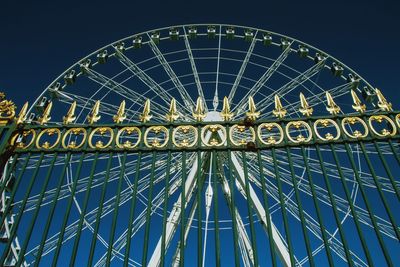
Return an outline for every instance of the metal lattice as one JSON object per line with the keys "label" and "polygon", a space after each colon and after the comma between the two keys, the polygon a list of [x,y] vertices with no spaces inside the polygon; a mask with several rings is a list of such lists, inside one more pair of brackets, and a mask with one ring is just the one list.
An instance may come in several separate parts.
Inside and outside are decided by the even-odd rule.
{"label": "metal lattice", "polygon": [[344,64],[316,48],[289,37],[258,29],[229,25],[183,25],[145,32],[118,41],[100,49],[81,60],[63,73],[40,95],[33,105],[24,105],[17,116],[14,104],[2,95],[0,106],[2,168],[1,189],[1,262],[6,266],[34,265],[121,266],[221,266],[298,266],[309,265],[392,266],[399,261],[399,182],[400,164],[399,147],[400,115],[380,92]]}

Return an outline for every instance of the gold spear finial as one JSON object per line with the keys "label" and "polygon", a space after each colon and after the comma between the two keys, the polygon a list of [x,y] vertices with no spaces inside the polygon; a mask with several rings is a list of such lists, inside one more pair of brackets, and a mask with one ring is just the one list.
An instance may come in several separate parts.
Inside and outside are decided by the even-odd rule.
{"label": "gold spear finial", "polygon": [[386,99],[378,88],[376,88],[375,90],[378,98],[378,107],[383,111],[392,111],[392,104],[386,100]]}
{"label": "gold spear finial", "polygon": [[122,123],[126,118],[125,109],[125,100],[124,100],[121,102],[116,115],[113,116],[113,121],[118,124],[118,123]]}
{"label": "gold spear finial", "polygon": [[231,120],[234,114],[235,113],[230,112],[230,107],[228,97],[225,96],[223,100],[223,109],[222,107],[221,115],[225,122],[226,121]]}
{"label": "gold spear finial", "polygon": [[196,102],[196,106],[194,112],[193,111],[193,116],[197,121],[201,121],[207,116],[204,113],[204,107],[202,102],[201,97],[198,97]]}
{"label": "gold spear finial", "polygon": [[145,123],[149,121],[152,117],[152,115],[150,113],[150,99],[147,99],[145,102],[143,110],[143,113],[139,115],[139,118],[141,122]]}
{"label": "gold spear finial", "polygon": [[101,117],[102,116],[98,115],[100,106],[100,100],[97,100],[94,105],[91,112],[87,117],[89,124],[93,124],[97,122]]}
{"label": "gold spear finial", "polygon": [[326,108],[329,113],[333,115],[337,115],[340,111],[341,110],[339,106],[335,103],[330,93],[328,92],[326,92],[327,106],[327,108]]}
{"label": "gold spear finial", "polygon": [[51,119],[50,114],[52,106],[52,102],[50,101],[46,107],[41,117],[39,117],[38,122],[42,125],[46,123]]}
{"label": "gold spear finial", "polygon": [[300,102],[301,108],[299,110],[303,115],[308,117],[312,115],[313,111],[313,108],[309,106],[309,105],[303,93],[300,93]]}
{"label": "gold spear finial", "polygon": [[252,96],[250,96],[248,100],[249,111],[247,112],[246,113],[247,120],[248,119],[252,121],[256,120],[260,115],[260,114],[261,113],[256,111],[256,107]]}
{"label": "gold spear finial", "polygon": [[66,116],[63,117],[63,124],[67,125],[68,124],[72,123],[76,118],[77,117],[73,114],[75,114],[76,104],[77,104],[75,100],[71,105],[66,115]]}
{"label": "gold spear finial", "polygon": [[361,113],[365,112],[366,108],[366,105],[361,102],[361,101],[354,90],[352,88],[351,93],[351,94],[353,101],[354,105],[353,103],[352,108],[356,111]]}
{"label": "gold spear finial", "polygon": [[179,118],[179,113],[178,115],[176,105],[176,101],[173,97],[171,100],[169,111],[166,115],[166,120],[170,122],[172,122]]}
{"label": "gold spear finial", "polygon": [[27,110],[29,105],[28,102],[26,102],[21,109],[19,113],[18,117],[15,118],[15,120],[17,124],[21,124],[25,122],[26,118],[26,116]]}
{"label": "gold spear finial", "polygon": [[275,104],[275,109],[272,111],[275,116],[279,118],[283,118],[286,115],[287,111],[282,105],[280,99],[278,95],[277,94],[274,96]]}

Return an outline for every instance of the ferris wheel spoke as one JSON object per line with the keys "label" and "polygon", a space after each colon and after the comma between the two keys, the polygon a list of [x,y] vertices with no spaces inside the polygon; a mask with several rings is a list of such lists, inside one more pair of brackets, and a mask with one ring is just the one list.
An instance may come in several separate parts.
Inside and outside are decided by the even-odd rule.
{"label": "ferris wheel spoke", "polygon": [[[393,239],[396,239],[395,233],[393,228],[390,223],[390,222],[374,214],[374,218],[379,222],[378,225],[379,231],[380,231],[387,236]],[[342,213],[344,217],[347,216],[354,217],[350,214],[348,214],[349,210],[349,206],[347,201],[341,197],[333,193],[333,198],[334,198],[338,208],[338,211]],[[366,225],[371,228],[373,227],[369,214],[366,210],[355,204],[354,205],[357,215],[360,219],[360,222]],[[321,202],[331,207],[331,203],[327,195],[327,191],[323,188],[317,185],[314,185],[317,199]],[[299,183],[299,190],[305,193],[311,197],[311,189],[307,181],[305,181],[302,177],[298,176],[297,177],[298,180],[303,180],[303,182]],[[289,179],[288,174],[286,168],[281,167],[282,174],[286,172],[286,175],[281,175],[282,180],[292,187],[293,185]],[[285,161],[284,159],[280,163],[284,165]],[[289,198],[291,196],[286,196]]]}
{"label": "ferris wheel spoke", "polygon": [[254,96],[266,83],[277,70],[283,63],[291,51],[291,46],[292,43],[286,48],[283,51],[274,61],[271,65],[260,78],[232,110],[236,112],[236,115],[242,114],[245,109],[246,105],[246,101],[249,96]]}
{"label": "ferris wheel spoke", "polygon": [[[224,196],[231,214],[232,220],[235,220],[235,224],[234,222],[232,226],[236,228],[231,230],[236,232],[239,239],[238,244],[242,248],[240,249],[243,262],[247,266],[251,266],[254,265],[254,258],[252,246],[248,235],[238,209],[232,202],[232,198],[229,184],[225,173],[225,175],[222,174],[222,170],[220,173],[221,187],[224,193]],[[237,244],[234,244],[235,247]],[[251,261],[251,265],[250,264]]]}
{"label": "ferris wheel spoke", "polygon": [[[128,230],[125,230],[116,240],[113,245],[113,254],[112,259],[117,255],[119,255],[120,251],[126,246],[127,242],[127,236]],[[128,238],[131,238],[145,225],[146,221],[146,208],[144,208],[135,219],[133,223],[132,232],[131,236]],[[165,189],[162,189],[153,200],[151,215],[155,214],[156,212],[164,202],[164,198],[162,197]],[[175,172],[171,181],[176,186],[170,186],[168,196],[171,196],[179,187],[180,182],[179,178],[182,174],[179,172]],[[98,261],[94,266],[103,266],[105,263],[105,258],[106,254],[104,254]],[[174,173],[173,169],[171,173]],[[145,204],[147,203],[142,203]]]}
{"label": "ferris wheel spoke", "polygon": [[[91,70],[87,70],[89,79],[112,91],[128,100],[132,101],[133,103],[132,105],[136,104],[140,105],[146,101],[146,97],[142,94],[139,93],[125,86],[121,83],[119,83],[108,77],[94,70],[90,69]],[[158,115],[165,115],[168,111],[165,105],[162,105],[157,102],[151,103],[156,107],[154,110],[155,112],[162,111],[166,113],[155,113]],[[169,104],[169,100],[173,97],[163,98],[165,103]],[[139,112],[137,111],[133,111],[129,108],[125,111],[134,112]],[[113,114],[119,108],[117,107],[113,110]],[[155,92],[156,94],[161,92]],[[139,105],[138,109],[141,107]]]}
{"label": "ferris wheel spoke", "polygon": [[[351,83],[347,83],[331,88],[325,91],[321,87],[321,92],[317,93],[313,92],[306,87],[307,91],[309,91],[311,95],[307,97],[307,101],[310,106],[315,106],[321,104],[325,105],[326,101],[325,97],[326,91],[329,92],[333,98],[336,98],[349,93],[353,85]],[[285,107],[287,110],[287,115],[290,117],[297,113],[300,105],[300,100],[287,104]]]}
{"label": "ferris wheel spoke", "polygon": [[290,81],[278,89],[274,91],[274,95],[273,95],[268,96],[258,103],[258,106],[260,106],[259,111],[262,112],[271,106],[273,102],[273,98],[275,94],[276,95],[280,95],[278,96],[283,97],[289,93],[296,88],[301,85],[305,82],[309,80],[323,69],[325,65],[325,61],[323,60],[322,60],[305,71],[296,77],[291,79]]}
{"label": "ferris wheel spoke", "polygon": [[[190,44],[186,31],[185,27],[183,27],[184,35],[185,46],[187,51],[193,73],[193,74],[195,81],[197,87],[198,95],[202,99],[203,103],[206,103],[206,99],[205,98],[204,93],[200,80],[198,72],[196,66],[194,58]],[[208,112],[208,108],[206,104],[205,107],[205,111]]]}
{"label": "ferris wheel spoke", "polygon": [[240,69],[237,75],[233,85],[229,93],[228,99],[231,103],[234,97],[239,84],[242,78],[248,64],[250,58],[252,54],[257,41],[257,36],[258,30],[257,30],[254,35],[250,45],[243,61]]}
{"label": "ferris wheel spoke", "polygon": [[[194,103],[190,95],[184,87],[172,68],[162,53],[149,35],[150,34],[147,34],[149,41],[148,43],[151,49],[156,56],[159,61],[175,86],[179,93],[185,105],[183,107],[190,112],[192,111],[194,107]],[[164,93],[168,94],[167,92]]]}

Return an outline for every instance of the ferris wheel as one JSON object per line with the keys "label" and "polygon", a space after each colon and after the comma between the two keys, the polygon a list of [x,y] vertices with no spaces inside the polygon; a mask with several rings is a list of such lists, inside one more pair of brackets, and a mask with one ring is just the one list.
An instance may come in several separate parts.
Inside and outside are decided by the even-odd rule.
{"label": "ferris wheel", "polygon": [[[321,128],[334,129],[337,125],[333,119],[322,119],[328,113],[344,117],[356,114],[352,99],[364,102],[371,113],[379,113],[382,94],[353,70],[337,59],[314,47],[291,37],[265,30],[234,25],[212,24],[197,24],[166,27],[136,34],[109,44],[83,58],[66,70],[40,94],[28,111],[27,123],[40,125],[47,110],[52,109],[51,119],[44,122],[50,126],[65,125],[69,118],[77,129],[93,128],[95,123],[104,123],[103,130],[90,132],[91,138],[98,138],[93,147],[106,146],[112,124],[122,122],[128,125],[142,122],[156,127],[171,121],[183,127],[170,132],[168,127],[161,126],[150,133],[137,126],[117,133],[122,147],[133,148],[145,135],[150,137],[155,147],[163,147],[163,141],[155,136],[172,134],[177,147],[199,142],[216,145],[207,150],[155,150],[148,153],[126,151],[101,153],[62,153],[20,154],[15,165],[15,179],[20,180],[19,188],[9,201],[2,200],[3,211],[8,205],[17,216],[10,225],[18,223],[18,231],[7,230],[15,236],[12,252],[2,258],[10,264],[40,265],[129,266],[309,266],[368,266],[384,262],[389,265],[400,260],[394,251],[399,250],[398,180],[392,177],[397,171],[387,172],[386,165],[392,165],[399,172],[397,142],[360,144],[298,145],[255,151],[252,136],[256,136],[256,130],[248,126],[249,120],[266,122],[258,126],[260,136],[267,130],[273,134],[271,142],[279,142],[275,136],[284,135],[277,119],[294,126],[286,130],[287,138],[303,142],[313,138],[309,133],[318,132],[318,124],[313,130],[306,122],[298,123],[298,118],[315,116]],[[228,133],[247,145],[249,150],[221,149]],[[70,132],[62,141],[78,147],[82,136]],[[351,135],[361,134],[357,125],[350,122],[342,127]],[[217,128],[218,122],[227,121],[243,123],[238,126]],[[390,158],[380,167],[374,166],[383,157]],[[335,140],[333,136],[328,133],[320,139]],[[213,139],[211,132],[219,133]]]}

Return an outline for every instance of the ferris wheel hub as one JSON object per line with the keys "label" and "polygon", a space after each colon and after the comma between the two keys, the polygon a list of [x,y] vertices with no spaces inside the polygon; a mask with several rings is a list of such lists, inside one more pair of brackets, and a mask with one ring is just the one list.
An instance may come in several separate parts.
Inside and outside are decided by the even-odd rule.
{"label": "ferris wheel hub", "polygon": [[220,113],[220,112],[215,111],[211,111],[207,113],[206,114],[206,118],[205,116],[204,121],[210,122],[213,121],[223,121],[223,119]]}

